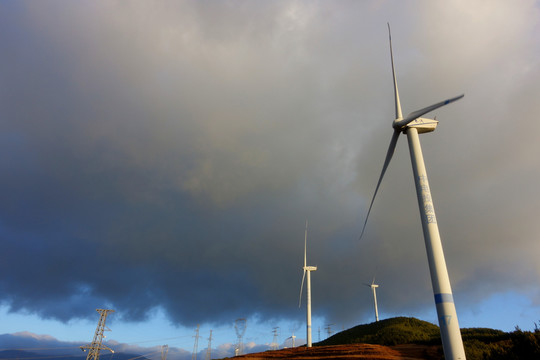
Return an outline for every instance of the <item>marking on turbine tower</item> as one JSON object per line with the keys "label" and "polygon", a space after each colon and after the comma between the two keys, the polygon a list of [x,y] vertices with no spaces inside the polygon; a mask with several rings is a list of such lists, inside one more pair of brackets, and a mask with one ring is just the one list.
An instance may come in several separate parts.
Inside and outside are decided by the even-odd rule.
{"label": "marking on turbine tower", "polygon": [[436,304],[445,303],[454,303],[453,296],[452,294],[448,293],[440,293],[434,295]]}
{"label": "marking on turbine tower", "polygon": [[440,321],[441,323],[446,325],[450,325],[450,324],[452,317],[451,315],[440,316]]}
{"label": "marking on turbine tower", "polygon": [[437,223],[436,217],[433,204],[431,195],[428,181],[427,176],[423,175],[418,175],[418,185],[420,189],[419,193],[422,201],[424,205],[425,212],[428,223]]}

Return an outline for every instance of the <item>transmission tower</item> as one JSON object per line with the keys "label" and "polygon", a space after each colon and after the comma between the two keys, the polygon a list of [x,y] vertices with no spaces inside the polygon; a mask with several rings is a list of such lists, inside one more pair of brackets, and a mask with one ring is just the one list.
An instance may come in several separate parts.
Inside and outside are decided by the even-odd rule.
{"label": "transmission tower", "polygon": [[279,331],[279,327],[274,327],[272,331],[273,333],[273,339],[271,345],[271,349],[273,350],[277,350],[279,347],[278,341]]}
{"label": "transmission tower", "polygon": [[108,350],[114,353],[114,351],[108,347],[102,344],[104,336],[104,331],[110,331],[110,329],[105,326],[107,315],[115,310],[105,309],[96,309],[96,311],[100,313],[100,316],[93,340],[91,344],[79,347],[84,351],[89,350],[87,356],[86,360],[99,360],[100,350]]}
{"label": "transmission tower", "polygon": [[330,337],[333,332],[331,326],[335,324],[329,324],[326,326],[327,334],[327,338]]}
{"label": "transmission tower", "polygon": [[196,330],[196,335],[194,336],[195,340],[194,345],[192,356],[192,360],[196,360],[197,358],[198,347],[199,331],[200,326],[198,323]]}
{"label": "transmission tower", "polygon": [[237,336],[238,341],[237,344],[235,351],[235,356],[242,355],[243,353],[243,337],[245,333],[246,329],[246,319],[244,318],[240,318],[235,321],[235,328]]}
{"label": "transmission tower", "polygon": [[169,345],[162,345],[161,352],[161,360],[166,360],[168,352],[169,347],[167,346]]}
{"label": "transmission tower", "polygon": [[208,339],[208,345],[206,355],[206,360],[211,360],[211,348],[212,334],[212,330],[210,330],[210,335]]}

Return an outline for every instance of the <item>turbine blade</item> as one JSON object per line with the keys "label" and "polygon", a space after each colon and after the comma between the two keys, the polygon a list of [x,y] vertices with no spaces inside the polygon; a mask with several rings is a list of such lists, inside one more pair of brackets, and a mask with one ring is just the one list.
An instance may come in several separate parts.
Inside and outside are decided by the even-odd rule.
{"label": "turbine blade", "polygon": [[460,99],[464,97],[464,93],[460,95],[443,101],[442,101],[411,113],[405,118],[401,120],[394,122],[393,127],[396,129],[401,129],[409,123],[423,115],[436,109],[440,107],[444,106]]}
{"label": "turbine blade", "polygon": [[371,286],[372,285],[375,283],[375,277],[374,275],[372,282]]}
{"label": "turbine blade", "polygon": [[299,308],[301,307],[301,303],[303,288],[303,286],[305,278],[306,270],[304,270],[302,279],[300,292],[299,301]]}
{"label": "turbine blade", "polygon": [[392,69],[393,79],[394,88],[395,102],[395,107],[396,119],[402,119],[402,113],[399,96],[398,88],[396,79],[396,75],[395,71],[392,44],[390,27],[389,23],[387,23],[388,27],[389,37],[390,50],[391,58]]}
{"label": "turbine blade", "polygon": [[381,173],[374,193],[369,207],[359,240],[361,239],[364,233],[370,213],[376,196],[381,183],[388,166],[392,158],[400,133],[400,131],[396,129],[393,134],[387,153]]}

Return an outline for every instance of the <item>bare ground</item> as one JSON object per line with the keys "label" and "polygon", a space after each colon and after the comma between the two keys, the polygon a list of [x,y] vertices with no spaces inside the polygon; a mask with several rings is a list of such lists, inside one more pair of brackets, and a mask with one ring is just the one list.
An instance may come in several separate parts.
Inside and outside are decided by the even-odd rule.
{"label": "bare ground", "polygon": [[389,360],[439,360],[442,358],[441,347],[437,346],[417,345],[411,344],[406,345],[388,346],[365,344],[352,344],[350,345],[324,346],[308,348],[300,347],[249,354],[236,357],[238,359],[260,360],[273,359],[307,359],[311,360],[324,359],[366,359]]}

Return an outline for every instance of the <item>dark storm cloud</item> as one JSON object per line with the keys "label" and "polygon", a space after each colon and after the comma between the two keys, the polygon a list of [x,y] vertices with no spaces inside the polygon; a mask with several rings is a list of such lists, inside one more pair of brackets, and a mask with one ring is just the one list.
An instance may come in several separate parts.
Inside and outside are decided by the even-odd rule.
{"label": "dark storm cloud", "polygon": [[[390,139],[393,103],[385,21],[392,21],[399,84],[405,113],[465,91],[465,99],[437,112],[440,129],[422,139],[448,263],[457,297],[470,293],[472,302],[509,288],[538,297],[537,230],[533,215],[539,207],[534,185],[538,182],[536,129],[538,81],[538,14],[533,2],[514,6],[499,3],[482,18],[480,6],[454,2],[444,5],[414,3],[410,10],[423,21],[396,20],[389,4],[294,2],[52,2],[5,3],[0,14],[0,41],[5,55],[0,58],[1,235],[5,250],[0,265],[0,297],[14,311],[25,311],[60,320],[95,316],[95,307],[112,306],[124,320],[143,320],[153,309],[163,307],[173,322],[188,325],[207,322],[225,323],[239,317],[258,316],[261,320],[302,317],[296,306],[301,276],[304,221],[310,222],[308,262],[320,268],[313,276],[313,295],[321,316],[354,324],[372,310],[362,283],[376,275],[381,284],[381,304],[387,312],[403,313],[432,305],[430,283],[405,138],[401,140],[375,205],[364,242],[358,242],[359,228]],[[514,17],[503,17],[506,10],[516,13]],[[505,31],[492,20],[504,21]]]}

